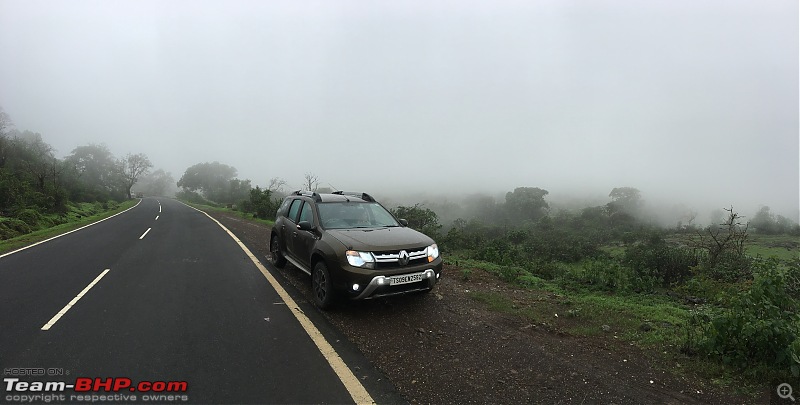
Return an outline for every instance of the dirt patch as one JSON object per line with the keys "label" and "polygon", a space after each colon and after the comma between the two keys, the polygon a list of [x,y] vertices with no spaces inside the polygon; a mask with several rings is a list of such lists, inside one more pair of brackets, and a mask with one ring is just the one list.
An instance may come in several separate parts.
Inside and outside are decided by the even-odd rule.
{"label": "dirt patch", "polygon": [[[362,351],[366,358],[384,373],[410,403],[611,403],[620,404],[751,403],[754,399],[732,395],[701,381],[689,381],[668,371],[671,366],[654,364],[648,355],[637,348],[614,339],[611,334],[597,337],[573,337],[542,323],[492,310],[474,297],[501,295],[517,305],[535,305],[543,300],[558,300],[552,294],[515,288],[480,270],[473,270],[469,278],[464,280],[460,269],[446,265],[440,282],[432,293],[347,303],[323,314],[325,318]],[[251,247],[259,257],[269,257],[268,245],[269,227],[246,221],[226,213],[212,212],[211,214]],[[310,278],[288,264],[281,272],[285,281],[296,288],[300,296],[310,303]]]}

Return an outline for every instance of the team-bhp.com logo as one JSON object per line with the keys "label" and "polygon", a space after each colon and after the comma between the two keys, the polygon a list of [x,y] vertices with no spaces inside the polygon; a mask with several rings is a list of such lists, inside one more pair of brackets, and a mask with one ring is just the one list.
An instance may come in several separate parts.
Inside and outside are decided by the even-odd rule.
{"label": "team-bhp.com logo", "polygon": [[184,381],[172,381],[168,382],[160,381],[144,381],[134,384],[130,378],[121,377],[113,378],[92,378],[80,377],[76,379],[74,384],[66,384],[66,382],[61,382],[49,381],[45,382],[37,381],[30,382],[26,381],[21,381],[17,378],[3,378],[7,392],[46,392],[63,391],[70,389],[76,392],[119,392],[123,391],[136,392],[187,392],[188,388],[188,382]]}
{"label": "team-bhp.com logo", "polygon": [[[3,378],[7,401],[18,401],[14,394],[21,394],[19,400],[26,401],[42,401],[51,402],[43,395],[48,394],[62,393],[69,389],[76,393],[69,396],[70,401],[85,401],[90,400],[95,403],[94,397],[101,401],[134,401],[138,399],[132,395],[138,393],[143,394],[141,400],[154,400],[185,401],[189,398],[185,395],[170,395],[161,399],[162,394],[179,394],[188,392],[188,381],[143,381],[135,383],[129,378],[124,377],[106,378],[94,378],[80,377],[75,379],[74,383],[69,384],[63,381],[22,381],[18,378]],[[97,393],[112,393],[112,396],[104,395],[102,399]],[[55,400],[68,400],[65,395]],[[147,395],[152,393],[158,394],[154,397]],[[120,393],[125,393],[123,397],[119,397]]]}

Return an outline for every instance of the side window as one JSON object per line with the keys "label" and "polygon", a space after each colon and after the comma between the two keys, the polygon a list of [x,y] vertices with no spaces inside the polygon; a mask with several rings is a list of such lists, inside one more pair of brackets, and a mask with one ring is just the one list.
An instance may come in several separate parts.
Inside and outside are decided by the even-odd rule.
{"label": "side window", "polygon": [[301,210],[300,217],[298,221],[298,223],[303,221],[307,221],[311,223],[313,225],[314,221],[313,220],[313,214],[312,210],[311,205],[310,203],[306,202],[303,206]]}
{"label": "side window", "polygon": [[292,200],[290,198],[286,198],[283,202],[278,211],[278,216],[285,216],[287,215],[289,206]]}
{"label": "side window", "polygon": [[289,209],[289,214],[288,212],[287,218],[293,222],[296,222],[297,218],[297,215],[300,209],[300,207],[303,201],[300,199],[294,199]]}

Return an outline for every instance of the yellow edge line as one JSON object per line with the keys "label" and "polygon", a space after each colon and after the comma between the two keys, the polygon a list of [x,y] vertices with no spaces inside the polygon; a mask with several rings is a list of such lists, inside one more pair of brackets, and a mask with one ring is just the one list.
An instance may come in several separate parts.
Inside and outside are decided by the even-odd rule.
{"label": "yellow edge line", "polygon": [[0,258],[25,250],[52,240],[84,229],[117,216],[137,207],[142,200],[140,198],[137,204],[123,211],[100,220],[81,227],[50,238],[42,241],[37,242],[10,252],[0,255]]}
{"label": "yellow edge line", "polygon": [[313,323],[302,311],[296,303],[274,277],[246,246],[227,228],[217,220],[204,211],[187,205],[189,207],[204,214],[228,233],[246,254],[277,292],[281,298],[291,310],[293,314],[326,359],[349,393],[356,404],[375,404],[374,400],[331,345],[327,341]]}

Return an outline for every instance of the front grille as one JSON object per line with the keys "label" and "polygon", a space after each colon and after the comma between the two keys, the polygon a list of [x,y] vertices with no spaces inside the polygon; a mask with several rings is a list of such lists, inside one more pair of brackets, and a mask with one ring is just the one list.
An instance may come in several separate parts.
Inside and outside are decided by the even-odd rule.
{"label": "front grille", "polygon": [[[422,264],[427,262],[426,247],[413,249],[397,251],[372,252],[376,260],[376,269],[389,269]],[[407,256],[408,258],[408,263],[404,265],[400,264],[401,256]]]}

